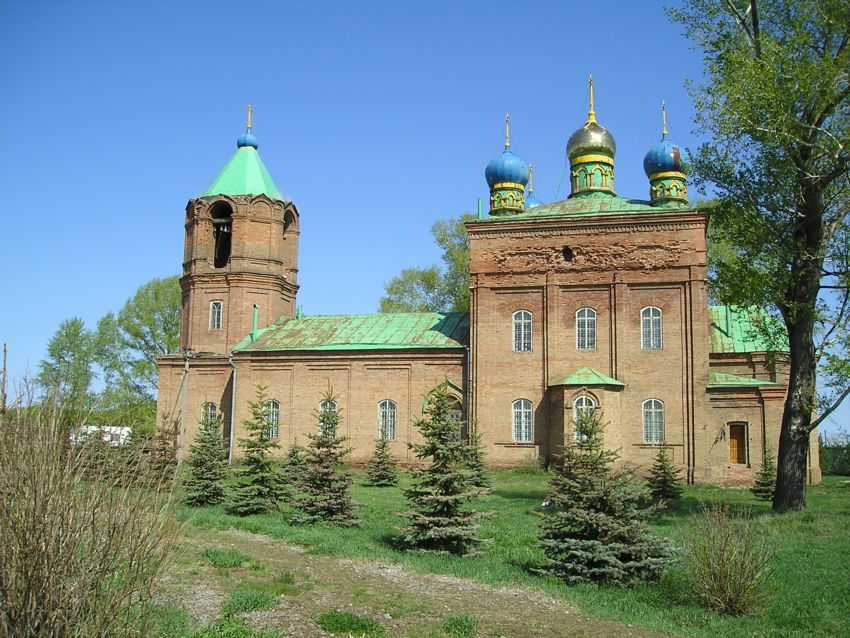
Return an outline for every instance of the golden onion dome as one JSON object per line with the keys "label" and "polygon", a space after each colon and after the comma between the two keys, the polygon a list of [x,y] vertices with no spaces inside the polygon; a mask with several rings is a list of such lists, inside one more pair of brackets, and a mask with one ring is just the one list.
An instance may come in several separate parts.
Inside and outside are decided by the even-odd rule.
{"label": "golden onion dome", "polygon": [[614,139],[610,132],[596,122],[595,118],[588,120],[586,124],[571,135],[567,143],[567,154],[570,160],[580,155],[592,153],[603,153],[607,155],[614,156],[616,152],[616,144]]}

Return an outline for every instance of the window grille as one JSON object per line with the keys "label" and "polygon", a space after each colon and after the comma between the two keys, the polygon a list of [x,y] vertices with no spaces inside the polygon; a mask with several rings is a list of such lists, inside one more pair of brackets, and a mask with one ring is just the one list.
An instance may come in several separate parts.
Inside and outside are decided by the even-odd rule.
{"label": "window grille", "polygon": [[662,401],[655,399],[651,399],[643,402],[643,431],[644,443],[655,444],[660,444],[664,442],[664,406]]}
{"label": "window grille", "polygon": [[533,427],[532,405],[531,401],[526,399],[521,399],[513,402],[513,440],[516,442],[532,442],[532,425]]}
{"label": "window grille", "polygon": [[532,314],[528,311],[516,311],[513,316],[513,332],[514,336],[513,347],[514,351],[521,352],[532,351]]}
{"label": "window grille", "polygon": [[656,307],[646,307],[641,312],[641,349],[662,349],[662,313],[660,309]]}
{"label": "window grille", "polygon": [[577,349],[582,350],[592,350],[596,349],[596,311],[590,308],[580,308],[576,314],[576,327]]}
{"label": "window grille", "polygon": [[396,440],[396,425],[397,407],[395,402],[391,400],[384,400],[379,403],[378,420],[379,429],[378,435],[389,440]]}

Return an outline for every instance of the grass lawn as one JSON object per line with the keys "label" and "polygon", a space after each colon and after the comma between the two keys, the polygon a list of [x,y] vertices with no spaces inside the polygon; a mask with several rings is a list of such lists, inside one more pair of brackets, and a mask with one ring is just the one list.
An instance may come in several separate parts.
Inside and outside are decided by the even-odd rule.
{"label": "grass lawn", "polygon": [[373,559],[399,563],[420,572],[454,575],[497,585],[521,584],[540,588],[551,595],[572,601],[587,615],[688,636],[850,636],[850,482],[841,477],[827,477],[821,486],[809,488],[807,512],[776,515],[770,513],[768,504],[755,500],[747,490],[688,486],[681,501],[653,521],[657,532],[677,542],[692,524],[692,515],[702,501],[726,501],[735,509],[750,511],[765,534],[774,537],[781,548],[774,560],[776,593],[771,603],[756,616],[729,618],[702,609],[689,600],[680,569],[674,568],[661,583],[626,589],[585,586],[567,587],[553,579],[534,575],[529,571],[544,559],[537,547],[539,508],[547,489],[547,475],[539,472],[508,471],[493,473],[494,492],[479,502],[479,509],[496,513],[494,517],[483,522],[483,536],[494,540],[484,554],[473,559],[441,555],[409,553],[394,549],[393,542],[403,521],[396,513],[407,510],[400,488],[373,488],[360,485],[361,474],[354,490],[355,500],[362,504],[360,527],[347,529],[323,525],[289,526],[290,511],[242,518],[226,515],[221,507],[185,508],[181,514],[195,526],[221,529],[236,528],[281,539],[309,548],[315,554]]}

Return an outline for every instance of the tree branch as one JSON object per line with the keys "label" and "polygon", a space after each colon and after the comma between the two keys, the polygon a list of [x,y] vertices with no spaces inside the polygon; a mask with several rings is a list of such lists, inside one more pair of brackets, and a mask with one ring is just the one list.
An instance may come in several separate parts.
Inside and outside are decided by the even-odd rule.
{"label": "tree branch", "polygon": [[807,431],[808,432],[812,431],[834,411],[835,411],[847,396],[850,395],[850,386],[848,386],[830,406],[825,411],[812,421]]}

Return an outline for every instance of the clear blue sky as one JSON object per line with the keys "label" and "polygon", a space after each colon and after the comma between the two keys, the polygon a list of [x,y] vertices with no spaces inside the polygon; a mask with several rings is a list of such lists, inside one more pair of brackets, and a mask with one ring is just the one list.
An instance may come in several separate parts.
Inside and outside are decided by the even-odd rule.
{"label": "clear blue sky", "polygon": [[301,214],[299,302],[309,314],[375,312],[386,281],[404,267],[434,263],[440,258],[428,232],[433,221],[474,210],[478,196],[488,200],[483,167],[502,150],[504,113],[512,117],[512,150],[535,165],[535,194],[546,202],[566,197],[564,143],[587,116],[587,74],[594,74],[597,117],[617,139],[616,188],[621,195],[646,199],[648,187],[640,162],[660,133],[660,102],[667,100],[671,138],[690,148],[701,142],[692,133],[693,106],[683,84],[702,75],[701,57],[666,18],[661,3],[628,1],[476,2],[95,2],[75,3],[7,0],[0,7],[0,137],[6,146],[0,161],[4,232],[0,263],[3,273],[0,341],[8,341],[10,376],[36,372],[47,341],[63,319],[79,315],[92,329],[103,314],[116,309],[144,282],[181,271],[185,202],[205,190],[231,155],[244,125],[246,104],[252,103],[260,154],[281,191],[294,200]]}

